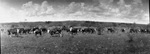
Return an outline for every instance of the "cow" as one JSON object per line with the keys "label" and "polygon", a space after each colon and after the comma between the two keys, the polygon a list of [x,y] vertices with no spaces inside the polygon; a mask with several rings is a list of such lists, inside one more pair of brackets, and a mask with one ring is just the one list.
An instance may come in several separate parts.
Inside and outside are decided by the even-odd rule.
{"label": "cow", "polygon": [[143,33],[150,33],[150,30],[148,29],[140,29],[140,32]]}
{"label": "cow", "polygon": [[65,26],[63,26],[62,28],[62,32],[63,31],[69,32],[70,30],[70,28]]}
{"label": "cow", "polygon": [[47,32],[47,28],[40,28],[44,34],[45,33]]}
{"label": "cow", "polygon": [[61,32],[63,31],[59,28],[52,28],[54,29],[49,29],[47,30],[49,34],[53,37],[55,34],[59,34],[61,38],[62,37],[63,37]]}
{"label": "cow", "polygon": [[123,28],[122,27],[121,32],[125,32],[126,30],[127,29]]}
{"label": "cow", "polygon": [[18,28],[19,30],[19,34],[25,34],[25,32],[24,28]]}
{"label": "cow", "polygon": [[114,28],[107,28],[107,32],[115,33],[113,32],[115,32]]}
{"label": "cow", "polygon": [[11,29],[8,29],[7,31],[9,36],[10,35],[11,38],[13,34],[17,37],[18,37],[19,29],[15,28]]}
{"label": "cow", "polygon": [[147,30],[145,29],[140,29],[140,32],[143,33],[147,33]]}
{"label": "cow", "polygon": [[33,27],[32,29],[31,27],[30,33],[34,33],[35,30],[39,30],[41,28],[37,27]]}
{"label": "cow", "polygon": [[79,32],[81,28],[78,28],[70,27],[70,31],[68,31],[72,34],[70,35],[75,35]]}
{"label": "cow", "polygon": [[26,28],[25,30],[24,28],[24,33],[29,34],[30,34],[31,29],[30,28]]}
{"label": "cow", "polygon": [[150,29],[147,29],[147,33],[150,34]]}
{"label": "cow", "polygon": [[131,28],[129,32],[132,33],[138,33],[140,31],[137,29]]}
{"label": "cow", "polygon": [[95,29],[93,28],[87,27],[89,28],[84,28],[80,31],[83,33],[94,33],[95,31]]}
{"label": "cow", "polygon": [[34,30],[34,33],[37,38],[38,33],[41,37],[42,33],[42,30],[41,29],[38,29]]}

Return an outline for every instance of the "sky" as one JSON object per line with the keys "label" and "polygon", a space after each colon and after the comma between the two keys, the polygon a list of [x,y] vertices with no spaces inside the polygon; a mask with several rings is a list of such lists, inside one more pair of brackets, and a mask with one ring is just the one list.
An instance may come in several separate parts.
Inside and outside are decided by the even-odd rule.
{"label": "sky", "polygon": [[131,23],[144,24],[148,24],[149,22],[149,0],[0,0],[0,23],[13,22],[24,22],[47,21],[61,21],[70,20],[74,20],[87,21],[85,20],[91,21],[108,22],[116,22]]}

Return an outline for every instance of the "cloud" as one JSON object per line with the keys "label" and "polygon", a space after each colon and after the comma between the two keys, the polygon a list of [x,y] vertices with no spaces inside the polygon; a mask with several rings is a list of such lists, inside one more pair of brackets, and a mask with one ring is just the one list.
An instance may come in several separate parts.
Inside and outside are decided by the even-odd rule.
{"label": "cloud", "polygon": [[[84,16],[88,17],[86,16],[92,16],[92,14],[95,18],[96,16],[111,17],[109,18],[114,17],[114,18],[116,17],[121,18],[134,19],[138,17],[142,15],[139,13],[142,13],[141,10],[136,7],[137,8],[132,8],[135,6],[131,4],[130,5],[126,5],[125,1],[124,0],[120,0],[116,3],[120,6],[118,7],[114,7],[111,5],[114,0],[98,0],[99,4],[98,6],[88,5],[87,5],[84,3],[80,3],[72,2],[67,6],[63,8],[58,11],[53,8],[53,6],[49,5],[47,1],[43,1],[42,4],[38,4],[34,3],[31,1],[25,4],[24,4],[22,8],[27,12],[27,16],[47,16],[55,14],[54,16],[57,16],[57,14],[60,15],[58,14],[65,16],[65,15],[68,16],[68,15],[75,16]],[[134,2],[140,3],[140,1],[136,1]]]}
{"label": "cloud", "polygon": [[31,1],[28,2],[22,5],[22,9],[19,10],[12,8],[9,13],[10,13],[10,16],[11,14],[13,18],[21,18],[20,20],[26,19],[31,20],[44,20],[42,21],[47,20],[53,20],[51,21],[56,20],[84,20],[101,21],[107,21],[107,22],[111,21],[116,22],[114,21],[119,22],[135,22],[146,23],[144,22],[148,23],[149,13],[148,13],[140,8],[139,4],[143,4],[141,2],[141,0],[136,1],[136,0],[130,4],[126,4],[125,0],[120,0],[117,2],[117,6],[114,6],[113,4],[114,0],[96,0],[97,3],[98,1],[97,5],[93,4],[95,5],[89,5],[86,3],[82,2],[78,3],[76,2],[72,2],[69,4],[65,6],[61,5],[57,5],[60,7],[58,9],[54,8],[54,5],[50,5],[47,1],[43,1],[41,4],[35,3]]}
{"label": "cloud", "polygon": [[[145,11],[144,10],[139,8],[140,6],[137,5],[141,4],[143,3],[139,0],[140,1],[135,1],[132,3],[136,2],[138,4],[126,4],[124,0],[119,0],[119,2],[117,2],[117,3],[119,7],[115,7],[111,5],[113,1],[114,0],[110,0],[110,2],[106,2],[105,0],[99,0],[99,5],[97,6],[84,6],[85,9],[79,8],[72,8],[75,9],[80,9],[75,11],[76,12],[72,12],[74,13],[73,16],[75,15],[80,16],[86,16],[87,19],[89,17],[94,18],[104,19],[105,18],[107,20],[112,19],[116,19],[116,20],[120,19],[120,21],[125,21],[129,20],[131,22],[138,22],[136,23],[141,22],[143,21],[144,24],[144,21],[149,21],[147,20],[148,16],[147,18],[144,14],[147,12]],[[81,7],[81,5],[78,5],[78,7]],[[101,16],[101,18],[97,17],[100,16]],[[73,6],[74,5],[70,6],[73,7]],[[74,4],[76,5],[75,2]],[[80,11],[83,10],[85,11]],[[71,8],[70,10],[72,10]],[[144,18],[146,17],[146,19]],[[149,22],[145,22],[147,23]]]}
{"label": "cloud", "polygon": [[47,1],[43,1],[41,5],[39,4],[33,3],[31,0],[30,2],[23,4],[22,9],[27,12],[27,16],[41,16],[45,15],[43,16],[54,14],[54,10],[55,11],[52,6],[49,5]]}
{"label": "cloud", "polygon": [[77,12],[78,11],[83,11],[85,6],[84,7],[85,3],[78,3],[72,2],[63,10],[66,10],[64,11],[68,13],[68,14]]}

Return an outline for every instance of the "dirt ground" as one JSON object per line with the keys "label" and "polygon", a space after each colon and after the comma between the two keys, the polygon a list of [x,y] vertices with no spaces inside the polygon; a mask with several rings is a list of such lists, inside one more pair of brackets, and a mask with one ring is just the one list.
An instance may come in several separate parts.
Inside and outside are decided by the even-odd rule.
{"label": "dirt ground", "polygon": [[[32,34],[20,35],[22,37],[11,37],[6,34],[2,34],[1,32],[1,54],[150,54],[150,34],[133,34],[123,33],[117,34],[113,33],[100,35],[92,34],[87,34],[69,35],[68,33],[64,32],[63,35],[63,37],[52,37],[48,34],[43,34],[42,36],[36,37]],[[130,39],[133,39],[131,42]]]}

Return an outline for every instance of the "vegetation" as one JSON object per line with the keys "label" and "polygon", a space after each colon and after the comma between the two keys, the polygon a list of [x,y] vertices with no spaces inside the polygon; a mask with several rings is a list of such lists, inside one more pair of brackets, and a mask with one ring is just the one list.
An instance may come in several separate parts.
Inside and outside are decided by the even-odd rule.
{"label": "vegetation", "polygon": [[[63,32],[63,37],[52,37],[48,34],[43,34],[41,37],[37,38],[33,35],[35,34],[20,35],[24,38],[10,37],[7,34],[7,33],[2,34],[1,37],[1,53],[4,54],[150,54],[150,34],[134,33],[108,33],[100,35],[94,34],[80,34],[72,36],[65,32]],[[108,23],[100,22],[82,21],[72,21],[74,22],[69,21],[65,21],[63,22],[47,22],[49,23],[39,22],[17,23],[9,23],[1,24],[0,28],[8,29],[8,28],[25,26],[26,27],[45,26],[43,27],[56,26],[63,26],[61,25],[70,26],[92,26],[100,28],[109,27],[143,27],[150,28],[149,25],[142,25],[138,24],[134,25],[133,24],[117,23]]]}

